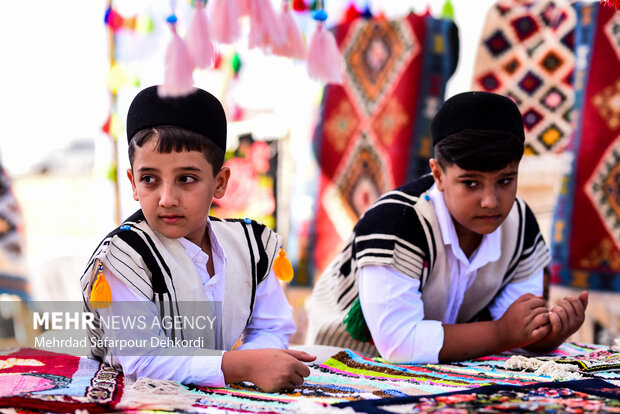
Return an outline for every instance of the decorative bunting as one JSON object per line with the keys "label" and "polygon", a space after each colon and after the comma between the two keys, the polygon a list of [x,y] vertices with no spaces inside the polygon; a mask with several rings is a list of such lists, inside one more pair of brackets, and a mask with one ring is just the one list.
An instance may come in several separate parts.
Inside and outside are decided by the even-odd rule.
{"label": "decorative bunting", "polygon": [[283,0],[283,8],[278,18],[278,22],[284,34],[284,43],[280,46],[273,45],[272,52],[277,55],[299,59],[304,59],[306,56],[306,46],[301,32],[294,20],[293,15],[289,7],[289,0]]}
{"label": "decorative bunting", "polygon": [[286,40],[277,19],[270,0],[252,0],[249,4],[250,25],[249,40],[249,48],[253,48],[257,47],[269,52],[274,48],[280,48],[285,45]]}
{"label": "decorative bunting", "polygon": [[292,0],[292,9],[298,12],[303,12],[308,10],[307,6],[304,0]]}
{"label": "decorative bunting", "polygon": [[228,44],[233,43],[238,40],[241,34],[241,30],[239,22],[240,13],[239,12],[239,4],[233,0],[212,0],[210,4],[211,29],[211,33],[214,39],[221,43]]}
{"label": "decorative bunting", "polygon": [[347,8],[343,16],[341,23],[347,23],[351,22],[360,17],[361,17],[362,13],[358,10],[355,4],[355,2],[351,2]]}

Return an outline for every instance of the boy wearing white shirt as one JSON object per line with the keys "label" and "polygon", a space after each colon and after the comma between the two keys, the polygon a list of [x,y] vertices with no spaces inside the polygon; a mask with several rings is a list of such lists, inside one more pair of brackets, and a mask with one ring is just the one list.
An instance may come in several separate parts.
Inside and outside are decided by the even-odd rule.
{"label": "boy wearing white shirt", "polygon": [[[169,379],[205,386],[220,386],[241,381],[249,381],[265,391],[289,390],[301,384],[310,372],[304,363],[315,359],[305,352],[287,350],[289,337],[295,330],[290,306],[271,268],[281,246],[281,237],[263,225],[252,220],[221,220],[208,216],[212,199],[224,197],[231,171],[223,165],[226,142],[226,117],[220,102],[212,94],[200,89],[181,97],[160,97],[156,85],[143,90],[134,99],[128,111],[127,130],[131,168],[127,172],[136,199],[142,208],[100,242],[89,262],[81,281],[86,309],[95,314],[94,327],[89,330],[92,356],[111,364],[131,378]],[[135,321],[139,329],[121,329],[105,322],[115,318]],[[110,304],[99,299],[108,285],[112,296]],[[137,344],[133,348],[123,349],[124,344]],[[232,350],[240,337],[242,345]]]}
{"label": "boy wearing white shirt", "polygon": [[434,118],[431,127],[436,158],[430,160],[431,173],[385,194],[361,217],[345,247],[318,279],[309,302],[308,343],[346,347],[371,355],[380,355],[392,362],[445,362],[468,359],[521,347],[537,352],[549,351],[558,346],[583,323],[588,294],[584,291],[577,297],[567,297],[549,312],[543,297],[543,269],[549,262],[550,256],[533,214],[524,202],[516,197],[518,168],[524,147],[523,121],[519,109],[510,98],[486,92],[467,92],[455,96],[446,101]]}

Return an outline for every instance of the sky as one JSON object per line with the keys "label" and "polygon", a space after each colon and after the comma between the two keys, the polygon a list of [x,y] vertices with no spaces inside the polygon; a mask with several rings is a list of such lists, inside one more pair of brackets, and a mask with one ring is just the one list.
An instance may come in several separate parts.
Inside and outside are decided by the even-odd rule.
{"label": "sky", "polygon": [[[110,146],[101,130],[110,110],[110,98],[106,84],[109,62],[109,39],[103,21],[106,5],[105,0],[58,0],[54,1],[32,0],[7,2],[3,5],[6,18],[0,27],[2,63],[0,70],[0,160],[10,175],[16,176],[27,173],[32,167],[55,151],[68,145],[73,141],[83,139],[94,140],[97,145]],[[474,8],[472,0],[452,0],[459,29],[461,52],[457,69],[447,86],[446,97],[469,89],[476,49],[486,12],[494,0],[476,0]],[[406,10],[424,11],[429,3],[435,16],[440,10],[444,1],[392,0],[375,0],[370,2],[373,9],[382,8],[388,17],[402,15]],[[138,10],[146,4],[144,0],[117,0],[115,4],[127,11]],[[345,1],[327,0],[326,7],[333,17],[349,3]],[[166,4],[169,0],[154,0]],[[366,2],[357,0],[362,7]]]}

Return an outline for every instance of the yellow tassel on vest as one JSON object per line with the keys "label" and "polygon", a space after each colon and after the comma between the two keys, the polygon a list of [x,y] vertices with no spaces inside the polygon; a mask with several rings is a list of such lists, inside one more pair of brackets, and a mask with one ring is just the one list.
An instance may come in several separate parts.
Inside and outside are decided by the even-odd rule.
{"label": "yellow tassel on vest", "polygon": [[99,262],[98,268],[98,272],[97,277],[93,285],[90,296],[90,303],[93,308],[109,308],[112,298],[110,285],[106,280],[102,270],[103,270],[103,265]]}
{"label": "yellow tassel on vest", "polygon": [[293,279],[294,273],[293,268],[290,262],[286,256],[286,252],[281,248],[278,255],[275,259],[273,265],[273,269],[276,276],[281,280],[285,282],[289,282]]}

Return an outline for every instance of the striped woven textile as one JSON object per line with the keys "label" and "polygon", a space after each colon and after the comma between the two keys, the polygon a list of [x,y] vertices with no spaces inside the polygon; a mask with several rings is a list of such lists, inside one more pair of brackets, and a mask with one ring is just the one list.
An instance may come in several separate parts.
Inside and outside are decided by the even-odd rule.
{"label": "striped woven textile", "polygon": [[[291,392],[275,393],[262,392],[250,383],[233,384],[226,388],[211,388],[176,385],[168,400],[172,401],[179,396],[178,390],[182,390],[187,405],[176,407],[180,410],[202,413],[240,412],[305,413],[339,412],[334,404],[367,400],[394,399],[458,391],[469,391],[490,385],[501,386],[525,386],[551,381],[550,377],[529,372],[509,371],[503,368],[504,363],[511,355],[506,353],[453,364],[432,364],[400,365],[390,364],[380,358],[368,358],[350,350],[343,350],[320,364],[310,364],[311,373],[303,385]],[[0,349],[0,408],[20,407],[20,412],[69,412],[86,409],[90,412],[108,412],[120,409],[133,412],[171,412],[170,404],[158,406],[157,401],[166,403],[166,394],[143,395],[139,403],[131,403],[131,390],[122,375],[95,360],[25,348]],[[551,355],[558,357],[572,357],[609,348],[591,344],[565,343]],[[606,371],[586,374],[590,378],[604,379],[612,383],[620,381],[620,373]]]}

